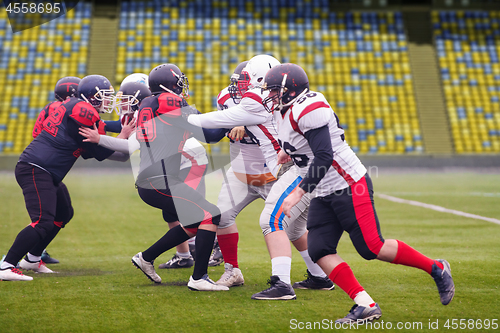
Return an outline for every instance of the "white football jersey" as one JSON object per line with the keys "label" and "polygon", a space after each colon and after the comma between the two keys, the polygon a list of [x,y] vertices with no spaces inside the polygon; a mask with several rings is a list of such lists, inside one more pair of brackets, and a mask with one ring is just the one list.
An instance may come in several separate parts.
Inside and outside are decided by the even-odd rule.
{"label": "white football jersey", "polygon": [[305,177],[310,165],[314,159],[314,155],[304,135],[307,131],[328,125],[330,134],[334,160],[329,170],[313,192],[314,196],[326,196],[335,191],[343,189],[353,184],[362,178],[367,171],[359,159],[344,139],[344,131],[339,124],[338,118],[324,96],[318,92],[311,91],[296,100],[285,114],[277,111],[273,113],[278,126],[278,136],[282,147],[292,158],[295,164],[300,167],[301,176]]}
{"label": "white football jersey", "polygon": [[212,112],[201,114],[189,115],[188,122],[199,127],[210,128],[231,128],[237,126],[245,126],[247,133],[252,140],[257,143],[265,160],[266,165],[274,177],[276,177],[280,167],[277,163],[277,153],[280,149],[277,139],[277,134],[276,125],[273,116],[267,112],[262,104],[262,100],[269,95],[267,91],[262,92],[260,88],[256,88],[248,91],[244,94],[239,104],[229,108],[222,112]]}
{"label": "white football jersey", "polygon": [[[231,166],[234,172],[242,174],[253,175],[258,175],[271,173],[269,169],[266,165],[266,161],[256,141],[246,134],[240,141],[230,141],[230,150]],[[226,86],[219,94],[217,98],[217,108],[221,111],[228,109],[237,105],[230,96]]]}

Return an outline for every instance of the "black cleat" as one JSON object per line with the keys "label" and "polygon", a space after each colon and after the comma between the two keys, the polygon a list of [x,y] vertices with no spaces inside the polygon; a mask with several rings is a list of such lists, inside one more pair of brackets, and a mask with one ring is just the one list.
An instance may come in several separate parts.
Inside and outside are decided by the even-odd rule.
{"label": "black cleat", "polygon": [[435,260],[443,264],[443,269],[441,269],[434,263],[432,267],[432,271],[431,275],[434,279],[437,286],[440,297],[441,303],[445,305],[449,304],[453,298],[455,293],[455,288],[453,279],[451,275],[451,271],[450,264],[446,260],[440,259]]}
{"label": "black cleat", "polygon": [[313,276],[307,269],[305,274],[306,280],[294,283],[293,286],[294,289],[306,289],[327,290],[333,290],[335,287],[332,281],[327,277],[321,277]]}
{"label": "black cleat", "polygon": [[159,264],[159,269],[169,269],[184,268],[188,268],[193,266],[194,264],[194,259],[191,257],[187,258],[183,258],[177,255],[177,252],[170,260],[163,264]]}
{"label": "black cleat", "polygon": [[251,299],[260,300],[289,300],[296,299],[295,293],[291,285],[281,281],[278,276],[271,276],[270,280],[267,281],[270,286],[270,288],[264,290],[251,296]]}
{"label": "black cleat", "polygon": [[220,250],[220,246],[219,248],[218,242],[216,242],[213,249],[211,256],[210,255],[208,266],[217,266],[221,265],[224,261],[223,256]]}
{"label": "black cleat", "polygon": [[338,319],[334,322],[339,324],[348,323],[357,323],[361,324],[367,322],[372,321],[375,319],[379,319],[382,315],[381,309],[376,302],[373,306],[369,307],[365,307],[355,304],[344,318]]}
{"label": "black cleat", "polygon": [[45,249],[42,253],[41,260],[46,264],[58,264],[59,262],[60,261],[56,259],[51,257]]}

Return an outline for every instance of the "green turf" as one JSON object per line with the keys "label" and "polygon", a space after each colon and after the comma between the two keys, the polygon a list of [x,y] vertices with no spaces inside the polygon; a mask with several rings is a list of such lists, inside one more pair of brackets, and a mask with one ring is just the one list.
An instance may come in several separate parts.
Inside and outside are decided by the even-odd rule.
{"label": "green turf", "polygon": [[[76,216],[49,247],[49,252],[62,263],[50,267],[60,273],[52,275],[29,274],[36,278],[31,282],[0,282],[0,332],[287,332],[300,331],[293,323],[320,322],[324,324],[345,315],[353,303],[342,290],[316,291],[298,290],[296,301],[252,301],[249,296],[265,288],[270,274],[270,261],[258,224],[262,202],[253,203],[238,218],[240,233],[240,265],[245,277],[245,285],[226,292],[192,292],[185,286],[192,269],[174,270],[157,270],[165,283],[156,287],[130,263],[130,258],[136,253],[145,249],[167,230],[159,211],[144,204],[137,195],[131,175],[127,173],[100,173],[74,169],[65,180],[73,200]],[[447,259],[451,264],[457,292],[451,305],[441,306],[433,280],[423,271],[376,261],[368,262],[357,255],[346,234],[341,241],[338,252],[350,265],[361,283],[382,308],[384,324],[391,323],[394,329],[398,322],[408,325],[421,321],[423,329],[398,331],[445,331],[445,321],[455,319],[500,319],[498,305],[500,280],[498,276],[500,265],[500,225],[391,202],[377,198],[376,205],[384,237],[401,239],[431,257]],[[384,174],[374,177],[375,191],[407,199],[415,200],[494,218],[500,218],[500,175],[468,173],[417,173]],[[11,172],[2,172],[0,176],[0,254],[5,254],[19,231],[29,222],[21,192]],[[292,281],[301,280],[306,270],[298,252],[293,252]],[[209,275],[216,280],[224,272],[222,267],[209,268]],[[173,253],[172,249],[158,258],[157,263],[166,262]],[[429,322],[439,321],[439,330],[429,330]],[[214,187],[209,196],[214,199],[218,190]],[[379,329],[359,328],[360,331],[383,331]],[[480,331],[468,329],[448,331]]]}

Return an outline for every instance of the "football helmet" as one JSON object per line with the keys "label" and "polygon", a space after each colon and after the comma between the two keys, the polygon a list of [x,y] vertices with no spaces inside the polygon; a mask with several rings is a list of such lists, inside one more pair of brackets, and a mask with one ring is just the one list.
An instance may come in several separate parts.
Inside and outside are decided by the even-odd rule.
{"label": "football helmet", "polygon": [[142,100],[147,97],[152,95],[149,89],[145,84],[137,82],[122,82],[119,90],[116,94],[116,111],[120,116],[133,113],[139,109],[139,105]]}
{"label": "football helmet", "polygon": [[149,77],[149,86],[152,94],[156,94],[165,92],[169,92],[183,97],[184,98],[189,98],[189,85],[187,77],[180,70],[176,65],[167,63],[156,67],[150,72]]}
{"label": "football helmet", "polygon": [[126,83],[133,82],[143,83],[142,84],[146,85],[146,87],[149,87],[149,84],[148,75],[143,73],[133,73],[124,78],[121,84],[122,86]]}
{"label": "football helmet", "polygon": [[55,98],[59,101],[63,101],[67,98],[76,96],[78,86],[81,79],[77,77],[67,76],[69,77],[64,77],[58,80],[55,86],[54,91]]}
{"label": "football helmet", "polygon": [[107,78],[101,75],[88,75],[81,80],[78,87],[77,93],[77,97],[91,104],[98,112],[111,113],[114,109],[115,105],[115,101],[114,90],[111,84]]}
{"label": "football helmet", "polygon": [[301,67],[295,64],[287,63],[272,68],[266,75],[262,87],[263,90],[269,90],[270,92],[269,96],[264,99],[262,103],[268,112],[279,111],[286,107],[290,106],[298,97],[309,91],[309,83],[307,75]]}
{"label": "football helmet", "polygon": [[244,67],[247,65],[248,61],[244,61],[239,64],[235,69],[233,73],[230,78],[231,83],[228,87],[228,91],[230,96],[233,100],[235,104],[238,104],[240,99],[241,99],[241,95],[239,93],[238,86],[237,86],[240,75]]}
{"label": "football helmet", "polygon": [[250,88],[260,87],[264,80],[266,73],[272,68],[280,64],[280,62],[275,58],[269,55],[261,54],[263,55],[258,55],[251,58],[240,74],[238,82],[238,90],[242,97],[246,91]]}

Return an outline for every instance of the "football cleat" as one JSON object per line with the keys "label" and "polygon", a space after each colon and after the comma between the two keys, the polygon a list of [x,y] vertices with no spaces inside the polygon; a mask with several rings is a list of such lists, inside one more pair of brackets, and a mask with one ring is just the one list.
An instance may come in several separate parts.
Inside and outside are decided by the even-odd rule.
{"label": "football cleat", "polygon": [[224,268],[225,266],[225,270],[223,274],[220,279],[216,282],[216,284],[221,285],[228,286],[226,287],[240,286],[244,284],[244,278],[239,268],[234,268],[233,265],[229,264],[230,263],[225,263]]}
{"label": "football cleat", "polygon": [[142,256],[142,252],[140,252],[134,256],[131,260],[134,265],[139,269],[152,281],[156,283],[161,283],[161,277],[155,272],[154,265],[154,261],[150,262],[144,260]]}
{"label": "football cleat", "polygon": [[217,243],[214,246],[213,250],[209,259],[208,267],[209,266],[218,266],[224,262],[223,256],[220,250],[220,248],[217,241]]}
{"label": "football cleat", "polygon": [[455,287],[451,272],[450,264],[446,260],[440,259],[435,260],[443,264],[443,269],[441,269],[434,263],[432,267],[431,275],[434,279],[437,286],[440,297],[441,303],[445,305],[449,304],[453,298],[455,293]]}
{"label": "football cleat", "polygon": [[4,269],[0,269],[0,280],[5,281],[29,281],[33,280],[33,278],[29,276],[24,275],[21,271],[16,268],[12,267],[11,267]]}
{"label": "football cleat", "polygon": [[187,285],[190,290],[199,291],[225,291],[229,290],[229,288],[225,286],[216,284],[208,277],[208,274],[205,274],[202,278],[198,280],[194,280],[192,276],[191,276],[189,281]]}
{"label": "football cleat", "polygon": [[55,272],[48,268],[47,267],[43,261],[41,260],[38,262],[32,262],[28,261],[26,257],[21,260],[21,261],[19,265],[21,269],[27,270],[31,270],[37,273],[53,273]]}
{"label": "football cleat", "polygon": [[335,287],[332,281],[327,277],[321,277],[313,276],[307,269],[305,274],[306,280],[294,283],[293,286],[294,289],[308,289],[327,290],[331,290]]}
{"label": "football cleat", "polygon": [[356,323],[360,324],[371,321],[375,319],[379,319],[382,315],[381,309],[376,302],[373,306],[369,307],[365,307],[355,304],[344,318],[338,319],[334,322],[339,324],[348,323]]}
{"label": "football cleat", "polygon": [[270,280],[267,281],[270,286],[270,288],[264,290],[251,296],[251,299],[260,300],[289,300],[296,299],[295,293],[291,285],[281,281],[278,276],[271,276]]}
{"label": "football cleat", "polygon": [[59,260],[56,259],[51,257],[49,253],[45,250],[42,253],[41,260],[46,264],[55,264],[59,263]]}
{"label": "football cleat", "polygon": [[194,261],[193,257],[183,258],[177,255],[177,252],[170,260],[163,264],[159,264],[159,269],[167,269],[184,268],[188,268],[193,266],[194,265]]}

